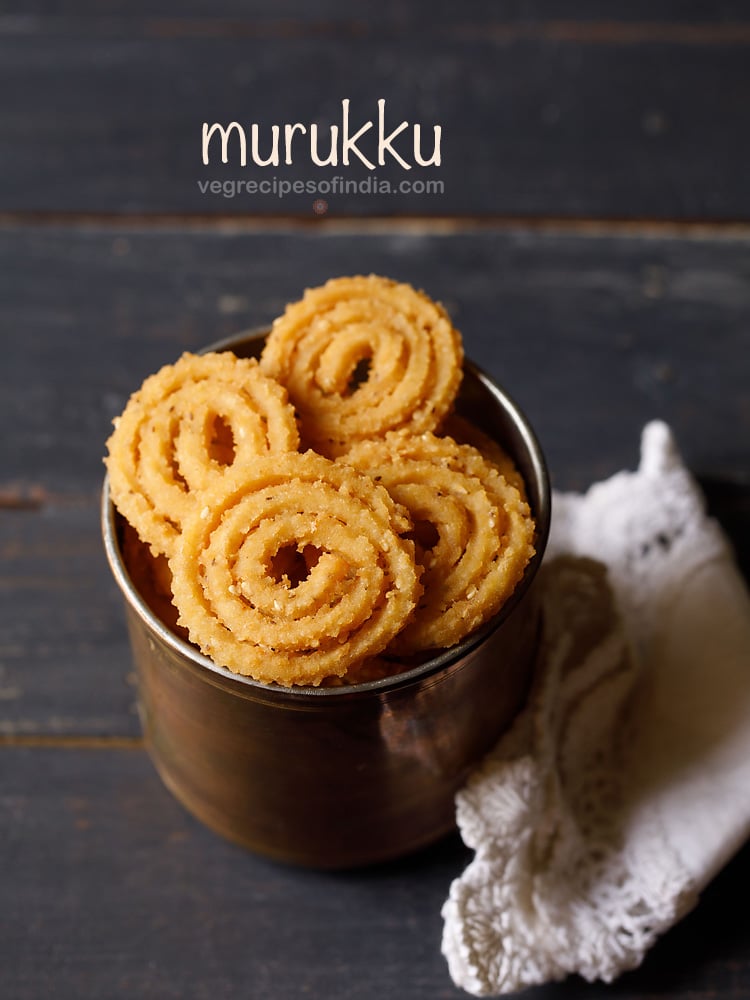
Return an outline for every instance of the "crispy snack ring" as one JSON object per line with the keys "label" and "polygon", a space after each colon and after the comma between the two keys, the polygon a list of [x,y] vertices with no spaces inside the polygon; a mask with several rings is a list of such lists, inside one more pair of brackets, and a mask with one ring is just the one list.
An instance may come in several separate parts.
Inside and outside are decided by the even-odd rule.
{"label": "crispy snack ring", "polygon": [[171,560],[174,600],[192,641],[218,664],[261,681],[288,684],[319,685],[326,677],[343,676],[350,665],[379,653],[403,626],[421,593],[411,542],[399,536],[409,530],[409,520],[384,489],[356,471],[309,452],[260,458],[214,485],[203,496],[204,507],[185,522],[180,544]]}
{"label": "crispy snack ring", "polygon": [[495,466],[508,483],[515,487],[523,499],[526,500],[526,490],[523,478],[510,456],[495,439],[491,437],[466,418],[454,412],[449,415],[440,427],[440,434],[452,437],[457,443],[470,445],[480,452],[485,459]]}
{"label": "crispy snack ring", "polygon": [[299,440],[295,416],[284,389],[261,372],[256,360],[240,359],[228,352],[199,355],[185,354],[173,365],[168,365],[147,379],[131,397],[107,444],[111,495],[116,506],[155,553],[172,554],[183,523],[201,504],[200,494],[223,477],[234,464],[243,465],[259,454],[280,453],[298,448]]}
{"label": "crispy snack ring", "polygon": [[[405,428],[414,433],[435,429],[452,405],[462,377],[463,350],[460,336],[442,307],[410,286],[373,275],[333,279],[320,287],[307,290],[301,300],[288,306],[284,314],[274,322],[261,357],[261,369],[285,385],[300,417],[302,433],[306,443],[330,457],[341,453],[356,440],[383,436],[387,431]],[[362,366],[368,366],[368,376],[357,383]]]}
{"label": "crispy snack ring", "polygon": [[422,582],[425,591],[410,622],[389,647],[388,653],[409,653],[421,650],[452,646],[494,615],[513,591],[533,553],[534,524],[528,507],[517,491],[475,448],[429,434],[412,437],[402,434],[389,434],[383,441],[359,442],[341,460],[368,474],[386,487],[394,499],[409,510],[415,527],[417,562],[423,567]]}

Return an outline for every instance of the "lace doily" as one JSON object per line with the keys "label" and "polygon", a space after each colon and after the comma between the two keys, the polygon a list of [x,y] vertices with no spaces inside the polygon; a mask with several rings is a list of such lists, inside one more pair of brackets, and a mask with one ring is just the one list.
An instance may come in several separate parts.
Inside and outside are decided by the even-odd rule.
{"label": "lace doily", "polygon": [[700,492],[681,461],[667,425],[654,422],[644,429],[640,468],[595,485],[585,495],[555,494],[550,545],[540,577],[545,631],[528,706],[457,797],[457,819],[464,840],[477,855],[453,885],[444,907],[443,951],[456,984],[477,995],[497,995],[577,973],[586,978],[609,980],[638,964],[657,937],[694,905],[699,892],[750,834],[750,598],[718,526],[706,517]]}

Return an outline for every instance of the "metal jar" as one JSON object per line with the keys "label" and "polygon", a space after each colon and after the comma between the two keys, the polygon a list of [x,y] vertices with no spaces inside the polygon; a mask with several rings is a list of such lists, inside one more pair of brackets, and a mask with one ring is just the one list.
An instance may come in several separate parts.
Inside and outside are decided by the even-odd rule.
{"label": "metal jar", "polygon": [[[371,863],[402,855],[439,838],[454,827],[454,796],[471,769],[494,744],[518,712],[527,694],[539,632],[539,611],[533,585],[543,555],[549,527],[550,489],[543,455],[527,420],[507,395],[480,370],[468,361],[456,409],[505,446],[523,475],[537,527],[536,552],[515,592],[493,619],[463,642],[401,675],[353,686],[291,689],[265,685],[219,667],[171,631],[152,612],[130,579],[120,546],[122,524],[104,484],[102,514],[104,542],[111,569],[122,592],[138,682],[139,701],[147,749],[166,786],[195,815],[218,833],[272,858],[319,868],[343,868]],[[251,332],[211,346],[210,350],[229,349],[245,357],[259,354],[264,333]]]}

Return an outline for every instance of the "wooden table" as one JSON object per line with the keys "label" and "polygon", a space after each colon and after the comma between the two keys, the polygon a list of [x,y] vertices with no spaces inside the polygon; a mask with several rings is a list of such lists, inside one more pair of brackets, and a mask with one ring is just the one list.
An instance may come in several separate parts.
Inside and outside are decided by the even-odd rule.
{"label": "wooden table", "polygon": [[[413,858],[378,869],[334,875],[289,869],[247,854],[199,826],[162,788],[143,749],[120,598],[104,561],[97,520],[103,446],[112,418],[145,375],[186,350],[271,319],[304,288],[337,274],[375,271],[408,280],[443,299],[463,333],[469,354],[515,395],[538,430],[558,488],[578,488],[637,461],[639,431],[650,417],[667,418],[748,573],[750,569],[750,25],[746,5],[633,0],[608,7],[581,0],[564,12],[552,0],[504,5],[365,3],[355,13],[329,0],[245,4],[235,0],[69,2],[8,0],[0,13],[0,414],[2,418],[0,668],[0,996],[10,998],[310,998],[458,997],[440,952],[441,902],[471,856],[456,836]],[[203,195],[198,181],[268,177],[270,169],[201,163],[202,122],[277,123],[340,120],[342,98],[364,122],[384,97],[393,128],[403,119],[442,127],[443,164],[418,175],[444,180],[443,194],[330,194],[325,214],[315,215],[310,196]],[[640,970],[609,987],[572,982],[531,991],[530,998],[750,997],[749,850],[743,851],[707,891],[697,910],[657,945]],[[303,155],[278,177],[328,179],[342,170],[312,168]],[[379,176],[398,180],[402,168],[390,165]]]}

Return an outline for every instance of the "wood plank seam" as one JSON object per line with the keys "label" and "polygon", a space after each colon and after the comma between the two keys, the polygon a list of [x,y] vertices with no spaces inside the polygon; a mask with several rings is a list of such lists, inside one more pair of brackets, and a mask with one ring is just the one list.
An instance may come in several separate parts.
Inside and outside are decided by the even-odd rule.
{"label": "wood plank seam", "polygon": [[[205,17],[104,16],[84,17],[49,15],[30,17],[10,14],[0,17],[0,36],[12,37],[71,32],[109,36],[150,37],[178,40],[182,38],[241,38],[270,40],[355,38],[362,39],[394,36],[404,29],[402,24],[385,21],[377,24],[360,19],[320,19],[282,18],[265,21],[248,18],[211,16]],[[447,35],[461,42],[481,42],[502,45],[524,42],[603,45],[743,46],[750,43],[750,23],[741,20],[704,22],[589,20],[556,19],[544,20],[525,20],[482,23],[459,20],[442,25],[434,24],[431,31],[437,38]]]}
{"label": "wood plank seam", "polygon": [[143,232],[168,230],[220,233],[255,233],[307,231],[316,230],[326,234],[342,233],[375,235],[395,232],[438,235],[458,233],[495,231],[499,232],[520,231],[548,234],[612,237],[744,240],[750,238],[750,222],[707,218],[679,219],[502,215],[412,216],[319,218],[290,215],[245,216],[235,214],[155,213],[0,212],[0,230],[66,228],[74,230]]}
{"label": "wood plank seam", "polygon": [[67,736],[38,734],[0,734],[0,748],[51,748],[67,750],[145,750],[145,743],[142,736],[114,736],[110,737],[102,736],[83,736],[71,735]]}

